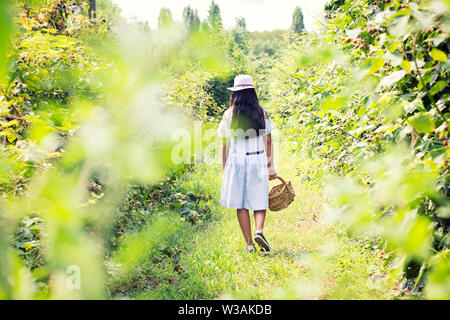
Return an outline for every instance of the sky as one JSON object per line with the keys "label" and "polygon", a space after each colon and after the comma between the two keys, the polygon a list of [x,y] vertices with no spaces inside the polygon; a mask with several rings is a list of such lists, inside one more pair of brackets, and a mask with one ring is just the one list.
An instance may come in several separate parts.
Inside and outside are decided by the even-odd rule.
{"label": "sky", "polygon": [[[320,17],[325,3],[330,0],[214,0],[220,7],[222,18],[225,28],[229,29],[235,25],[236,17],[245,17],[248,31],[268,31],[276,29],[288,29],[291,25],[293,12],[296,6],[301,6],[304,16],[305,27],[308,31],[314,28],[315,17]],[[161,8],[166,7],[171,10],[174,20],[182,21],[182,14],[183,8],[189,5],[198,11],[201,20],[206,19],[211,0],[111,0],[115,3],[122,9],[123,16],[127,18],[136,18],[142,21],[148,21],[150,28],[157,29],[157,19]]]}

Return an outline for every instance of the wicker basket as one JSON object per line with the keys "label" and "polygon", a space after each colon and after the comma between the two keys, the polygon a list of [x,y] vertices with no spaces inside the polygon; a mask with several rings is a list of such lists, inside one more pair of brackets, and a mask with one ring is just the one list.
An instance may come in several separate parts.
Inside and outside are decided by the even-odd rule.
{"label": "wicker basket", "polygon": [[278,211],[286,208],[294,201],[295,193],[290,181],[286,182],[280,176],[276,176],[282,183],[275,186],[270,190],[269,195],[269,209],[272,211]]}

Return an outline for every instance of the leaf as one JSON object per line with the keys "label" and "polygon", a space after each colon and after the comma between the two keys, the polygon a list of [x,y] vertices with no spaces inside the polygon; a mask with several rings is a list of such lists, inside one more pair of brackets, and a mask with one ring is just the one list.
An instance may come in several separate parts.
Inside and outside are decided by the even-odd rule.
{"label": "leaf", "polygon": [[4,71],[5,73],[7,60],[6,58],[6,54],[9,47],[10,46],[9,37],[13,29],[13,24],[9,12],[9,1],[0,1],[0,82],[3,81]]}
{"label": "leaf", "polygon": [[440,167],[444,164],[447,158],[447,155],[446,148],[440,148],[438,149],[430,150],[430,154],[432,158],[434,163],[435,163]]}
{"label": "leaf", "polygon": [[417,108],[422,106],[422,101],[418,98],[416,98],[416,99],[408,103],[403,106],[405,112],[410,113],[414,112]]}
{"label": "leaf", "polygon": [[333,110],[337,110],[343,107],[347,101],[348,100],[344,97],[340,96],[332,96],[334,97],[327,98],[321,105],[321,110],[326,111]]}
{"label": "leaf", "polygon": [[7,132],[7,134],[6,134],[8,142],[12,144],[17,138],[14,132]]}
{"label": "leaf", "polygon": [[411,141],[410,145],[412,149],[414,149],[416,145],[420,138],[420,137],[417,133],[415,129],[414,131],[414,127],[411,131]]}
{"label": "leaf", "polygon": [[382,105],[387,105],[392,102],[392,97],[388,94],[384,95],[378,100],[378,102],[381,106]]}
{"label": "leaf", "polygon": [[407,135],[408,134],[412,134],[410,133],[414,130],[412,126],[410,125],[407,126],[400,131],[398,135],[398,138],[400,141],[404,139]]}
{"label": "leaf", "polygon": [[411,69],[411,65],[410,61],[406,60],[403,60],[401,63],[402,68],[408,73],[409,73]]}
{"label": "leaf", "polygon": [[431,88],[430,92],[433,96],[434,95],[439,92],[443,89],[447,87],[447,83],[443,81],[439,81]]}
{"label": "leaf", "polygon": [[447,130],[448,126],[446,122],[443,122],[439,127],[435,129],[436,134],[437,133],[441,133]]}
{"label": "leaf", "polygon": [[12,120],[3,125],[5,127],[7,127],[16,126],[20,124],[18,120],[14,119],[16,120]]}
{"label": "leaf", "polygon": [[363,104],[363,107],[362,105],[358,111],[357,116],[360,117],[366,114],[367,112],[367,110],[365,106]]}
{"label": "leaf", "polygon": [[405,76],[406,72],[405,70],[399,70],[392,72],[392,73],[381,80],[377,88],[377,90],[384,88],[390,87],[397,83],[399,81]]}
{"label": "leaf", "polygon": [[431,115],[428,113],[419,113],[409,119],[409,122],[414,126],[415,130],[419,133],[429,133],[433,131],[435,127],[434,122]]}
{"label": "leaf", "polygon": [[447,55],[442,51],[436,48],[433,48],[431,51],[431,55],[434,60],[442,62],[446,62],[447,60]]}
{"label": "leaf", "polygon": [[440,217],[449,219],[450,217],[450,208],[448,207],[442,207],[438,208],[437,213],[439,217],[440,215]]}
{"label": "leaf", "polygon": [[368,74],[371,74],[376,72],[383,66],[385,61],[383,57],[378,57],[380,58],[374,58],[372,61],[371,67],[370,68]]}
{"label": "leaf", "polygon": [[399,41],[394,41],[390,43],[388,47],[388,51],[392,53],[393,52],[399,48],[401,44],[401,42]]}
{"label": "leaf", "polygon": [[447,35],[445,34],[441,34],[437,36],[433,41],[433,45],[436,47],[438,46],[447,39]]}
{"label": "leaf", "polygon": [[392,53],[388,51],[387,50],[383,57],[393,66],[399,66],[402,60],[400,55],[398,54]]}
{"label": "leaf", "polygon": [[[392,35],[398,38],[402,36],[406,33],[410,31],[408,27],[409,23],[410,16],[404,9],[403,12],[399,12],[395,15],[394,15],[392,20],[388,27],[388,32]],[[403,15],[401,14],[406,14],[407,15]]]}

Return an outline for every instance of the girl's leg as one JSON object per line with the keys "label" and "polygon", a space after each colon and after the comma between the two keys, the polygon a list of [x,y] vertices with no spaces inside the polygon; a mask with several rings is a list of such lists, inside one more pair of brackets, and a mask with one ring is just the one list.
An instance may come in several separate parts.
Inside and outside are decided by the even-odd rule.
{"label": "girl's leg", "polygon": [[251,226],[249,212],[247,209],[237,209],[237,215],[240,226],[245,240],[248,246],[253,245],[253,241],[251,231]]}
{"label": "girl's leg", "polygon": [[266,210],[255,210],[254,212],[254,216],[256,231],[261,231],[259,232],[263,233],[263,231],[265,220],[266,214]]}
{"label": "girl's leg", "polygon": [[262,250],[266,252],[270,251],[270,246],[268,242],[265,238],[263,234],[263,231],[266,214],[266,210],[256,210],[254,211],[254,215],[256,230],[254,241],[260,246]]}

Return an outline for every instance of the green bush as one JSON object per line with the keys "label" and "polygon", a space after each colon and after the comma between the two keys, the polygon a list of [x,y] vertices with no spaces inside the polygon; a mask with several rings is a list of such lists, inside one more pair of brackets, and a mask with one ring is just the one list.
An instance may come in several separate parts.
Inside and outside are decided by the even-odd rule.
{"label": "green bush", "polygon": [[441,259],[447,259],[449,222],[448,217],[448,121],[450,114],[448,108],[448,9],[444,3],[436,1],[400,1],[378,2],[356,1],[335,2],[328,6],[327,24],[320,32],[304,36],[287,51],[280,65],[281,73],[277,72],[279,80],[272,89],[272,107],[280,122],[289,134],[295,149],[326,160],[325,169],[347,178],[325,181],[335,208],[331,213],[336,222],[343,222],[350,230],[381,237],[386,240],[390,249],[404,259],[406,283],[405,289],[419,294],[424,283],[427,297],[449,298],[449,292],[435,285],[439,274],[438,283],[445,283],[449,280],[436,265],[446,265]]}

